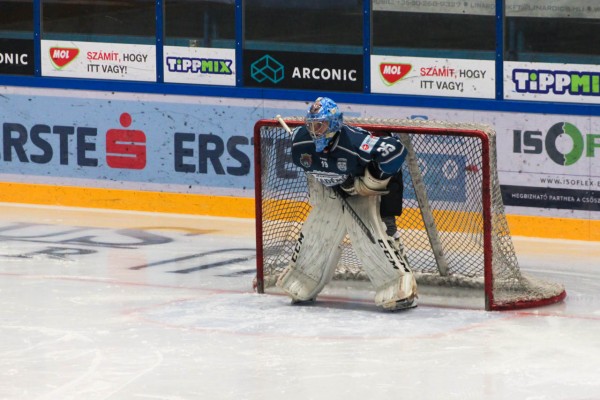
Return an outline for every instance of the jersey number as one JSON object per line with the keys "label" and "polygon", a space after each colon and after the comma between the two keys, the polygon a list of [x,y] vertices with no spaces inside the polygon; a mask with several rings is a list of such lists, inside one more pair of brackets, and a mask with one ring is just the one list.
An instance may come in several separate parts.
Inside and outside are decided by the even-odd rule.
{"label": "jersey number", "polygon": [[390,152],[394,151],[397,148],[393,145],[388,143],[382,143],[377,149],[376,151],[380,152],[383,157],[387,156]]}

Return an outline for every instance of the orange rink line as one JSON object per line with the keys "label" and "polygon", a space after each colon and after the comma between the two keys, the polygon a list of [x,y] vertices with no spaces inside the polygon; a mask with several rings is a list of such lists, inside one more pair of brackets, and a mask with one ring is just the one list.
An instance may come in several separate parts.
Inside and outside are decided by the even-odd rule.
{"label": "orange rink line", "polygon": [[[0,202],[57,206],[168,213],[240,218],[254,218],[254,199],[224,196],[214,196],[198,194],[190,194],[112,189],[13,183],[0,183]],[[592,220],[530,216],[506,215],[512,236],[518,236],[591,241],[600,241],[600,221]]]}

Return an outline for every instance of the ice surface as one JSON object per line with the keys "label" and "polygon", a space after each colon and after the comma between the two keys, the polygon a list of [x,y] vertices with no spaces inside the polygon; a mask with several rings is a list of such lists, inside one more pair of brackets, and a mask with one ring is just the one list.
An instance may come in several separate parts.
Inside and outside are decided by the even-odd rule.
{"label": "ice surface", "polygon": [[518,238],[514,242],[524,271],[564,283],[569,294],[565,302],[551,306],[512,312],[489,312],[421,303],[418,308],[394,314],[375,308],[367,291],[331,289],[313,305],[292,306],[284,295],[256,295],[251,288],[255,259],[253,221],[40,207],[2,205],[0,215],[0,399],[170,399],[396,399],[585,400],[600,399],[600,244],[594,243],[553,241]]}

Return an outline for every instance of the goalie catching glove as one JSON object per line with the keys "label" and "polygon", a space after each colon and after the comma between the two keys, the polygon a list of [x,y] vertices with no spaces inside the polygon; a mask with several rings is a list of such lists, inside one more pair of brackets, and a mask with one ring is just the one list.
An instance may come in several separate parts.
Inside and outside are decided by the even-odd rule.
{"label": "goalie catching glove", "polygon": [[364,176],[360,177],[350,178],[340,186],[344,192],[351,196],[359,195],[362,196],[370,196],[383,195],[388,194],[387,185],[391,177],[383,179],[378,179],[373,176],[369,170],[369,168],[365,168]]}

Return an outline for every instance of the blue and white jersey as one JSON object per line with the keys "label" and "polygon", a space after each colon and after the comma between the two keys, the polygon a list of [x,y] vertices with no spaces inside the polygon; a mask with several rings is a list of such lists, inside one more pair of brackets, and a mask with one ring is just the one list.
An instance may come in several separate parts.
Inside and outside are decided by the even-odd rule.
{"label": "blue and white jersey", "polygon": [[343,183],[348,177],[363,176],[365,169],[369,163],[374,162],[383,173],[383,178],[395,175],[399,172],[406,157],[406,150],[397,137],[390,136],[380,137],[373,136],[367,131],[363,129],[346,125],[343,125],[340,133],[335,136],[329,146],[321,153],[315,152],[315,145],[307,129],[303,126],[296,128],[294,132],[292,146],[292,159],[294,163],[315,177],[318,181],[327,186],[335,186]]}

